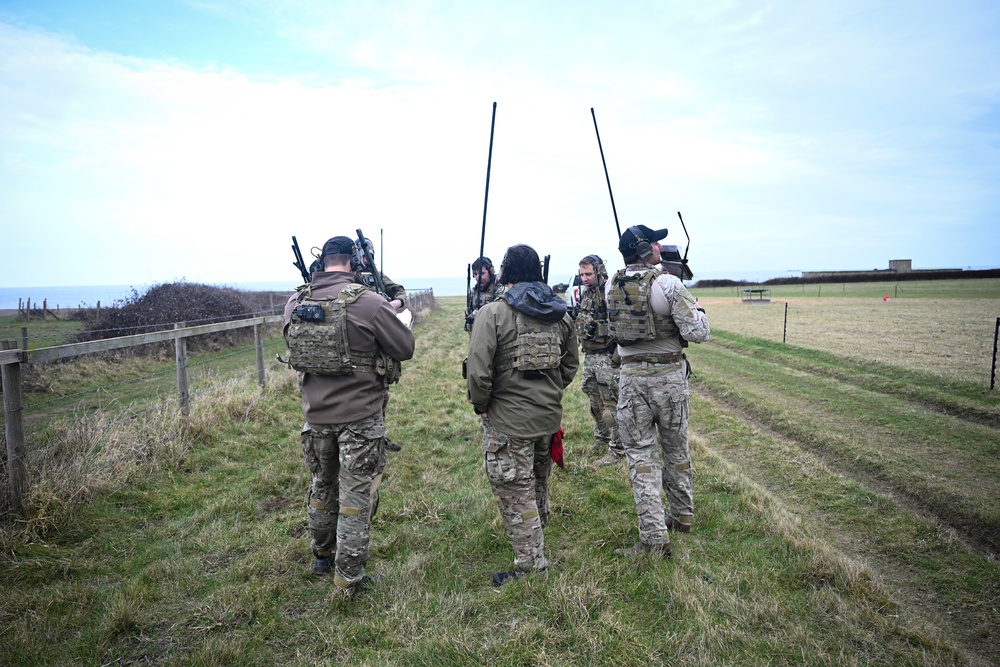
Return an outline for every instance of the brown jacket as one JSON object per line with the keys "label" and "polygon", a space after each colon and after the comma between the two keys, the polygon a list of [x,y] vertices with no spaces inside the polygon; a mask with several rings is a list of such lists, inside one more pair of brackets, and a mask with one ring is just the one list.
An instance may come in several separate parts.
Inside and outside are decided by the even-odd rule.
{"label": "brown jacket", "polygon": [[[385,394],[385,387],[380,377],[370,372],[357,371],[350,375],[319,375],[299,373],[299,382],[302,398],[302,408],[306,421],[313,424],[345,424],[359,421],[381,411]],[[394,310],[385,299],[373,292],[366,292],[347,307],[347,332],[351,352],[369,352],[380,349],[398,362],[412,359],[415,344],[413,332],[397,318]],[[335,297],[344,286],[355,283],[354,273],[334,271],[313,273],[312,292],[313,297]],[[286,304],[284,311],[284,329],[286,340],[292,313],[297,304],[297,295],[293,295]]]}

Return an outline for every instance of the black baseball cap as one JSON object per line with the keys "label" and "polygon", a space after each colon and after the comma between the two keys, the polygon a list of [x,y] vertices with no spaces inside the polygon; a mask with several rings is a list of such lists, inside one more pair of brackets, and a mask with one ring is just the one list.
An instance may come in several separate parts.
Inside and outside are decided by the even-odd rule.
{"label": "black baseball cap", "polygon": [[[638,254],[634,247],[641,241],[649,243],[662,240],[668,235],[668,229],[653,230],[643,225],[629,227],[621,236],[619,244],[619,251],[625,256],[634,256]],[[637,230],[641,239],[633,231]]]}
{"label": "black baseball cap", "polygon": [[323,257],[336,254],[352,254],[355,244],[354,240],[345,236],[338,236],[330,239],[323,245],[322,254]]}

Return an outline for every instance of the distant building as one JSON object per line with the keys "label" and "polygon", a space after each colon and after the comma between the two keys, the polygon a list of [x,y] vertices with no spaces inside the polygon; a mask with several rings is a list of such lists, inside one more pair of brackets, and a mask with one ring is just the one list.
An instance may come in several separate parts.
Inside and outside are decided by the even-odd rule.
{"label": "distant building", "polygon": [[950,269],[945,268],[914,270],[910,259],[898,259],[889,261],[889,269],[875,269],[868,271],[802,271],[802,278],[806,281],[819,279],[834,278],[862,277],[890,279],[894,275],[905,273],[909,274],[925,272],[963,271],[959,268]]}

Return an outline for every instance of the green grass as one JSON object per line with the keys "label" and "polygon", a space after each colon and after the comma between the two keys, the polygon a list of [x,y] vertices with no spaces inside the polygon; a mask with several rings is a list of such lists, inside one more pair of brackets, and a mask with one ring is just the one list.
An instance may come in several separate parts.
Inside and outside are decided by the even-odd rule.
{"label": "green grass", "polygon": [[[354,601],[339,599],[330,580],[313,577],[303,501],[308,480],[297,437],[302,420],[294,377],[281,366],[270,366],[267,390],[258,392],[253,378],[201,393],[184,428],[164,415],[162,430],[178,434],[172,444],[158,442],[152,429],[121,426],[119,437],[134,444],[137,455],[83,499],[53,498],[0,536],[0,654],[3,665],[124,664],[191,665],[649,665],[965,665],[997,661],[997,563],[957,540],[948,524],[903,498],[871,488],[824,459],[825,450],[773,430],[767,415],[738,419],[727,400],[696,398],[691,406],[697,523],[692,533],[675,536],[672,560],[622,559],[612,552],[637,540],[635,509],[626,470],[593,466],[589,413],[577,380],[564,397],[567,468],[552,473],[552,516],[544,537],[552,571],[545,577],[529,577],[498,590],[489,585],[492,572],[511,567],[512,553],[481,463],[476,418],[465,399],[460,369],[469,337],[462,331],[463,299],[450,299],[417,325],[417,357],[406,365],[389,405],[389,430],[404,450],[390,456],[379,513],[373,524],[370,572],[382,576],[376,588]],[[817,392],[840,391],[853,371],[831,357],[809,362],[833,369],[824,374],[799,367]],[[698,389],[712,395],[709,355],[747,359],[754,353],[732,351],[741,341],[729,345],[693,349]],[[859,420],[863,412],[827,401],[825,423]],[[742,378],[732,392],[743,392],[773,369],[773,363]],[[965,468],[966,482],[973,485],[993,474]],[[903,397],[866,388],[865,396]]]}
{"label": "green grass", "polygon": [[[15,340],[18,348],[22,348],[23,335],[27,335],[29,348],[54,346],[72,342],[72,335],[83,329],[83,322],[79,320],[57,320],[51,317],[46,320],[34,319],[27,321],[17,319],[15,315],[0,315],[0,340]],[[65,310],[63,316],[69,315]]]}

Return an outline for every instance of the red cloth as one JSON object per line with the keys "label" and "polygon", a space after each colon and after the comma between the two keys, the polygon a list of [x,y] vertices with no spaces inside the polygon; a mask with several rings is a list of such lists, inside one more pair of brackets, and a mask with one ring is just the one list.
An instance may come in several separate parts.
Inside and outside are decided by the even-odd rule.
{"label": "red cloth", "polygon": [[551,448],[551,458],[560,468],[564,468],[563,445],[564,431],[561,427],[553,436]]}

